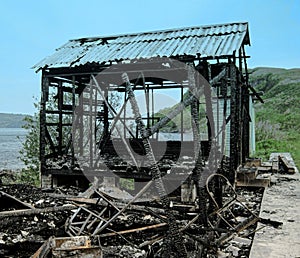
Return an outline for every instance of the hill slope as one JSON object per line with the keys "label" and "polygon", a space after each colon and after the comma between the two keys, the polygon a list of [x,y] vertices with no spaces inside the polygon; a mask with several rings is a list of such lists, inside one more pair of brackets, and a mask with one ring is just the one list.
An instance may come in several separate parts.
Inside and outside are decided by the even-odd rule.
{"label": "hill slope", "polygon": [[263,98],[265,102],[264,104],[258,103],[255,105],[256,109],[256,117],[257,151],[256,156],[261,156],[267,159],[271,152],[291,152],[298,166],[300,165],[300,139],[299,135],[300,129],[300,69],[292,69],[270,68],[261,67],[252,69],[252,73],[250,77],[250,81],[257,91],[263,91],[264,95]]}
{"label": "hill slope", "polygon": [[20,128],[24,125],[24,121],[23,120],[26,116],[27,115],[17,114],[12,114],[4,113],[0,113],[0,128]]}
{"label": "hill slope", "polygon": [[[272,152],[290,152],[299,168],[300,166],[300,80],[300,68],[290,69],[260,67],[249,70],[253,73],[250,76],[250,83],[258,92],[262,91],[264,94],[262,97],[265,103],[255,103],[256,121],[256,152],[255,156],[264,158],[267,161]],[[170,132],[176,130],[175,124],[170,122],[160,131]],[[190,126],[190,122],[187,118],[188,116],[184,115],[184,130],[191,130]],[[155,116],[163,116],[175,107],[171,107],[159,111]],[[180,125],[180,115],[172,120]],[[188,108],[185,112],[189,112]]]}

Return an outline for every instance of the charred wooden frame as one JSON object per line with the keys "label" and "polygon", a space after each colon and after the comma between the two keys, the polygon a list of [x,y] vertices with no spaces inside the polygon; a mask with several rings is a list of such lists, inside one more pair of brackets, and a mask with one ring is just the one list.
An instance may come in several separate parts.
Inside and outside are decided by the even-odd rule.
{"label": "charred wooden frame", "polygon": [[[46,68],[42,69],[42,90],[40,114],[40,150],[42,185],[53,185],[65,183],[68,176],[73,179],[78,180],[82,177],[82,172],[76,163],[72,142],[72,137],[71,133],[67,133],[69,139],[65,139],[63,131],[71,132],[75,107],[84,103],[78,103],[80,94],[84,91],[87,83],[91,80],[91,76],[96,76],[98,72],[107,68],[109,66],[93,65],[84,65],[86,66],[71,68]],[[235,170],[249,155],[249,124],[251,120],[249,113],[249,104],[251,94],[249,89],[247,65],[243,44],[237,56],[218,57],[218,62],[209,58],[187,58],[183,56],[178,58],[182,62],[189,63],[199,71],[208,81],[213,82],[217,80],[212,86],[217,89],[218,97],[225,100],[223,106],[223,110],[216,112],[226,115],[226,123],[230,124],[230,149],[228,154],[230,161],[230,173],[229,177],[233,180]],[[151,74],[155,73],[156,69],[161,69],[161,63],[158,63],[141,72],[149,75],[147,78],[151,84],[147,84],[147,93],[152,93],[160,89],[169,89],[184,88],[184,86],[174,83],[169,85],[157,80],[154,75],[151,79]],[[108,106],[102,103],[101,115],[105,130],[103,135],[108,135],[109,117]],[[208,142],[202,141],[201,146],[203,156],[207,155],[212,138]],[[146,118],[146,126],[149,128],[155,118],[148,113]],[[128,175],[120,171],[123,177],[141,179],[148,176],[138,175]],[[181,142],[168,142],[174,147],[192,143],[184,142],[181,135]],[[227,70],[225,76],[221,78],[217,77],[223,69]],[[174,72],[174,69],[165,69],[165,73]],[[134,90],[145,90],[141,87],[137,86]],[[114,90],[122,91],[122,87]],[[150,105],[147,110],[154,109]],[[139,62],[136,65],[138,71]],[[210,124],[208,127],[215,126]],[[181,121],[184,119],[181,115]]]}
{"label": "charred wooden frame", "polygon": [[[250,156],[250,141],[254,139],[250,129],[253,96],[260,98],[248,82],[247,56],[245,52],[245,45],[250,45],[248,23],[227,24],[196,27],[154,32],[107,37],[72,40],[57,50],[56,54],[42,61],[34,67],[42,71],[42,89],[40,115],[40,152],[42,187],[51,187],[64,184],[86,184],[95,177],[105,184],[119,184],[112,179],[112,174],[117,175],[120,180],[125,178],[133,180],[135,186],[142,182],[131,197],[122,208],[115,207],[113,201],[106,202],[103,208],[98,200],[94,207],[99,213],[80,207],[67,224],[70,235],[80,235],[89,231],[88,224],[95,225],[91,234],[104,237],[112,235],[107,230],[120,214],[128,212],[131,207],[153,184],[158,194],[159,207],[149,206],[147,211],[158,208],[166,212],[163,223],[156,226],[166,225],[167,231],[166,236],[159,236],[166,239],[167,245],[166,253],[170,254],[172,247],[182,257],[186,257],[186,248],[182,240],[182,234],[194,223],[198,228],[197,239],[203,248],[214,248],[232,236],[232,232],[237,232],[257,221],[255,216],[251,213],[246,221],[237,225],[231,225],[224,214],[232,214],[231,209],[238,200],[234,198],[230,203],[223,203],[223,191],[230,186],[231,194],[236,195],[233,186],[236,170]],[[180,93],[179,102],[171,108],[167,115],[159,117],[155,108],[155,93],[163,89],[168,92],[177,89]],[[159,141],[160,130],[176,116],[180,118],[177,127],[180,132],[180,139]],[[192,140],[186,140],[183,131],[186,108],[188,112],[193,136]],[[116,110],[111,104],[110,92],[116,92],[122,95],[121,107]],[[146,112],[142,113],[136,101],[136,92],[144,92]],[[104,198],[95,180],[91,189],[100,201]],[[122,147],[118,151],[114,146],[112,133],[115,129],[120,137],[114,140],[120,142]],[[179,227],[178,216],[189,221],[185,227]],[[225,235],[220,235],[216,227],[225,225]],[[146,157],[142,162],[135,161],[135,153]],[[126,103],[130,103],[131,117],[126,115]],[[155,157],[164,144],[166,148],[160,157]],[[199,234],[205,229],[214,232],[214,240],[210,239],[212,235],[206,232]],[[207,139],[203,139],[201,135],[203,128],[207,134]],[[181,173],[188,175],[184,180],[178,179]],[[125,234],[133,232],[124,230],[113,234]],[[123,129],[119,129],[116,119],[122,123]],[[178,162],[180,154],[187,158]],[[129,129],[128,121],[136,122]],[[204,95],[203,99],[199,98],[200,90]],[[168,181],[161,179],[169,174]],[[173,208],[173,200],[179,205]],[[170,190],[173,184],[178,188]],[[83,161],[79,161],[79,156],[84,157]],[[169,79],[175,74],[177,79]],[[95,79],[101,73],[101,79]]]}

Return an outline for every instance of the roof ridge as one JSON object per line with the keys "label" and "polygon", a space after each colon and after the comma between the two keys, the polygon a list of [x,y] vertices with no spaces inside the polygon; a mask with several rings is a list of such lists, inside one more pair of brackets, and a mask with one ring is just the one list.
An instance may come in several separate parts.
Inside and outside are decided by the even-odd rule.
{"label": "roof ridge", "polygon": [[80,38],[68,40],[71,41],[86,41],[84,42],[92,41],[96,41],[102,39],[107,39],[105,40],[113,39],[121,37],[125,37],[142,35],[153,34],[168,32],[172,32],[185,30],[192,29],[204,29],[216,27],[226,26],[238,24],[247,24],[248,26],[248,22],[229,22],[231,23],[217,24],[208,25],[192,26],[176,28],[170,29],[172,28],[161,30],[156,30],[143,32],[129,33],[120,34],[103,36],[87,37]]}
{"label": "roof ridge", "polygon": [[92,63],[103,63],[118,60],[131,60],[164,56],[170,57],[187,55],[192,56],[200,55],[210,57],[219,57],[230,56],[243,45],[250,45],[249,30],[248,22],[232,22],[232,23],[209,25],[195,26],[173,29],[120,35],[92,38],[83,38],[69,41],[55,51],[53,55],[47,57],[34,66],[35,68],[50,67],[70,67]]}

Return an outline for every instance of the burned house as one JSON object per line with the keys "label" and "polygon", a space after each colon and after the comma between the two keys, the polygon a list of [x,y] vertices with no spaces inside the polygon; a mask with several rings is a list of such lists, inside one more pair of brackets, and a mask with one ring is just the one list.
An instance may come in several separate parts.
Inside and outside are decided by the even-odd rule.
{"label": "burned house", "polygon": [[[93,181],[92,194],[88,192],[84,197],[94,195],[93,211],[81,206],[67,222],[66,227],[70,236],[87,235],[108,237],[148,230],[149,227],[120,229],[116,220],[132,209],[156,217],[161,223],[149,226],[154,229],[169,226],[162,234],[146,235],[140,247],[150,246],[151,252],[161,253],[162,257],[173,250],[185,257],[190,252],[206,254],[207,249],[215,249],[236,233],[255,223],[259,219],[238,200],[233,185],[237,169],[254,152],[254,118],[253,101],[260,97],[249,83],[245,46],[250,45],[248,23],[243,22],[202,26],[129,34],[71,40],[34,66],[35,71],[42,71],[40,118],[40,154],[42,187],[53,187],[68,184],[87,185]],[[241,222],[235,219],[235,207],[242,209],[246,219]],[[164,244],[159,247],[154,245],[162,240]],[[138,203],[148,204],[141,207]],[[187,242],[183,242],[183,233]]]}
{"label": "burned house", "polygon": [[[248,23],[234,23],[173,29],[168,30],[71,40],[56,50],[54,54],[37,63],[33,68],[42,73],[41,90],[40,127],[40,154],[42,187],[51,186],[74,182],[85,182],[82,167],[89,167],[99,176],[104,169],[97,156],[123,156],[120,161],[105,166],[122,178],[130,178],[136,180],[150,180],[149,171],[137,167],[144,167],[135,160],[134,154],[141,156],[146,155],[141,134],[142,129],[154,152],[158,152],[164,146],[165,153],[159,153],[158,160],[174,159],[178,161],[179,151],[181,156],[194,158],[198,155],[201,162],[207,160],[213,145],[222,158],[227,160],[227,176],[233,179],[235,170],[253,151],[254,134],[253,99],[258,96],[248,82],[247,57],[244,46],[250,45]],[[144,129],[134,122],[137,118],[130,112],[132,103],[129,96],[132,92],[144,99],[141,118]],[[160,92],[167,96],[173,96],[179,102],[160,109],[171,110],[177,107],[175,114],[158,115],[160,111],[157,107],[164,101],[159,96]],[[174,129],[177,134],[176,140],[159,136],[169,130],[175,116],[177,116]],[[78,162],[78,155],[82,156],[88,152],[85,162]],[[210,85],[210,89],[205,91],[204,80]],[[185,131],[190,131],[192,136],[186,137]],[[112,106],[116,99],[118,108]],[[199,153],[194,153],[198,145]],[[121,145],[115,146],[119,140]],[[125,85],[130,86],[129,92]],[[194,97],[189,99],[191,92]],[[168,129],[162,130],[168,124]],[[161,164],[162,171],[165,164]]]}

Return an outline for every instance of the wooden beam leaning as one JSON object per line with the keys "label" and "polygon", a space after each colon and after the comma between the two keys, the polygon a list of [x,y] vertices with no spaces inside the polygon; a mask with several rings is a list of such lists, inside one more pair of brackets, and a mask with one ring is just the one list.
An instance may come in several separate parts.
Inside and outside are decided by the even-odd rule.
{"label": "wooden beam leaning", "polygon": [[[117,126],[116,125],[116,129],[122,140],[125,146],[125,147],[129,154],[136,167],[138,168],[138,165],[136,160],[130,148],[130,147],[126,141],[124,137],[122,137],[122,130]],[[116,115],[116,112],[114,111],[113,110],[109,104],[106,98],[103,94],[97,81],[93,74],[91,75],[94,82],[96,84],[97,90],[100,94],[104,101],[106,106],[107,106],[109,113],[110,111],[112,115]]]}
{"label": "wooden beam leaning", "polygon": [[169,227],[169,237],[174,239],[174,248],[176,248],[179,254],[184,257],[186,256],[186,249],[184,245],[182,240],[182,236],[177,225],[175,216],[170,208],[170,201],[169,199],[161,177],[161,173],[159,169],[155,160],[155,157],[148,138],[144,136],[145,126],[142,120],[139,108],[127,73],[123,73],[122,76],[123,81],[126,83],[126,89],[137,126],[139,130],[143,143],[146,153],[147,160],[150,164],[150,172],[155,186],[157,190],[163,206],[168,212],[167,215],[167,219]]}

